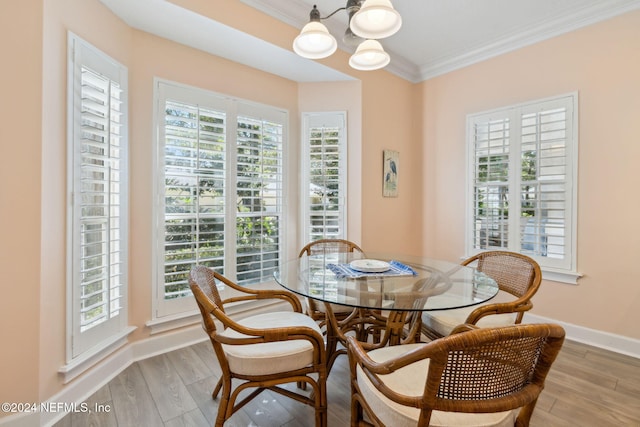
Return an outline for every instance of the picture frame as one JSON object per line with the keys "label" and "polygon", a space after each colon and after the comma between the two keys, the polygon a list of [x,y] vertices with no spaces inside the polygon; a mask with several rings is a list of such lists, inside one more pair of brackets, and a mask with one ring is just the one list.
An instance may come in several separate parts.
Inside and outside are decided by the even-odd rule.
{"label": "picture frame", "polygon": [[384,149],[383,152],[383,197],[398,197],[398,184],[399,162],[399,152],[397,151]]}

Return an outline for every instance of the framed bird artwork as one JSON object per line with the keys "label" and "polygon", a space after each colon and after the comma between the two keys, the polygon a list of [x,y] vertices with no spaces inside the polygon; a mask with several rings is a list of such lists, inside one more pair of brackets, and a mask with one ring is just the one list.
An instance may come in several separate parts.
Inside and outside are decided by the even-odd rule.
{"label": "framed bird artwork", "polygon": [[398,183],[399,161],[399,152],[391,150],[383,150],[383,197],[398,197]]}

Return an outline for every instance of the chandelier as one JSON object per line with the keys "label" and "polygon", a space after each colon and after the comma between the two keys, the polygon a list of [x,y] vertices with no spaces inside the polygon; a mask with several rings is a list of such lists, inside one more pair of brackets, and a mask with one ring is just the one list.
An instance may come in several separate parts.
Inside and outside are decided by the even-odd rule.
{"label": "chandelier", "polygon": [[310,13],[310,22],[305,25],[293,43],[293,48],[296,53],[304,58],[317,59],[328,57],[337,50],[337,41],[329,32],[325,25],[320,22],[329,18],[339,11],[344,10],[349,14],[349,25],[342,39],[347,46],[358,46],[349,60],[349,64],[352,68],[360,70],[375,70],[385,67],[390,61],[390,56],[384,50],[378,39],[386,38],[394,34],[400,29],[402,22],[401,16],[393,7],[390,0],[347,0],[345,7],[337,9],[325,17],[321,17],[320,13],[315,4]]}

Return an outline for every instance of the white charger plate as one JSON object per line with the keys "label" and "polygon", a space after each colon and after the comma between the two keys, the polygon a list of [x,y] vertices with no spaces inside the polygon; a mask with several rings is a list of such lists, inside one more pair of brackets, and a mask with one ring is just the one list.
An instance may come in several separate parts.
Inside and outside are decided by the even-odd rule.
{"label": "white charger plate", "polygon": [[358,259],[360,260],[355,260],[350,263],[350,267],[355,270],[363,272],[382,272],[386,271],[390,269],[390,264],[384,261],[377,260],[371,259]]}

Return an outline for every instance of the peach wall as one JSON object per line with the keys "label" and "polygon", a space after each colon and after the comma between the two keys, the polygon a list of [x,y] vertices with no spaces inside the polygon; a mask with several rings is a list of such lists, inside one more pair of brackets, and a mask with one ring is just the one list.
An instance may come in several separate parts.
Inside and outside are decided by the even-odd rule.
{"label": "peach wall", "polygon": [[[40,252],[40,225],[41,165],[42,131],[38,124],[42,118],[41,103],[42,75],[42,1],[17,2],[9,12],[0,13],[0,33],[4,42],[0,49],[3,65],[0,69],[0,115],[3,119],[3,124],[0,128],[0,143],[3,158],[0,173],[0,268],[2,275],[0,282],[0,340],[2,347],[0,351],[0,402],[30,401],[38,396],[39,323],[40,319],[39,301],[41,285],[38,259]],[[16,37],[24,33],[29,36]],[[0,417],[7,415],[0,411]]]}
{"label": "peach wall", "polygon": [[545,281],[535,299],[533,313],[572,324],[638,339],[640,332],[637,326],[640,321],[640,272],[635,267],[640,251],[640,235],[637,224],[640,200],[637,196],[640,122],[640,11],[636,11],[421,83],[424,100],[424,162],[429,168],[423,177],[427,187],[423,199],[425,238],[425,251],[453,261],[464,255],[465,118],[467,114],[575,91],[579,93],[579,119],[578,270],[585,275],[577,286]]}
{"label": "peach wall", "polygon": [[[363,198],[362,219],[362,245],[369,252],[391,252],[411,254],[419,253],[422,237],[420,219],[422,215],[419,201],[422,193],[422,181],[414,178],[420,174],[423,149],[421,142],[417,136],[419,113],[416,103],[420,95],[413,84],[385,72],[362,72],[358,74],[363,83],[362,104],[363,118],[362,139],[362,192]],[[385,149],[399,151],[398,182],[398,197],[389,198],[382,196],[383,179],[383,153]]]}

